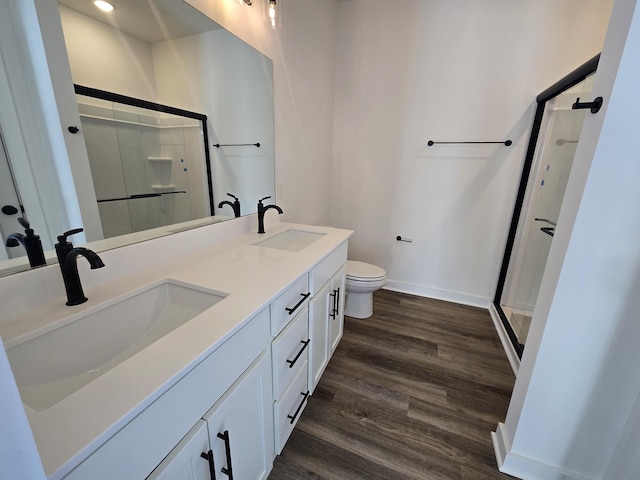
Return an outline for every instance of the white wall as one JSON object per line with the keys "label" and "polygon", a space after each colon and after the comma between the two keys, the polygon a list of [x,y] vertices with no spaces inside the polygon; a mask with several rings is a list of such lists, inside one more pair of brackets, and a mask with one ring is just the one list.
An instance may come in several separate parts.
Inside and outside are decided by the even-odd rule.
{"label": "white wall", "polygon": [[[38,93],[41,103],[41,114],[48,123],[46,131],[38,131],[49,140],[54,147],[52,151],[54,163],[46,155],[39,161],[44,164],[55,163],[60,190],[65,198],[65,208],[60,211],[69,217],[69,228],[84,227],[84,233],[75,235],[74,241],[78,243],[103,239],[102,229],[84,141],[81,135],[76,135],[69,132],[68,127],[79,127],[78,111],[75,102],[75,95],[57,2],[51,0],[36,2],[10,0],[20,4],[22,21],[37,21],[36,25],[23,30],[28,42],[39,50],[38,56],[33,53],[22,60],[35,70],[38,83]],[[49,194],[41,196],[40,204],[45,212],[48,208]],[[36,19],[29,11],[35,8]],[[28,76],[24,79],[29,82]]]}
{"label": "white wall", "polygon": [[59,8],[72,75],[74,83],[121,94],[154,102],[158,102],[157,98],[153,64],[150,44],[128,34],[119,31],[106,24],[60,4]]}
{"label": "white wall", "polygon": [[[163,103],[206,114],[208,119],[209,149],[213,174],[213,188],[215,209],[221,200],[230,200],[225,193],[232,193],[240,199],[243,214],[255,212],[258,199],[273,194],[275,185],[274,170],[274,129],[273,70],[271,62],[257,51],[223,29],[211,31],[154,44],[152,49],[158,94]],[[259,149],[253,146],[217,148],[210,146],[218,143],[260,143]],[[215,213],[226,215],[234,215],[228,206]]]}
{"label": "white wall", "polygon": [[[3,107],[0,114],[7,153],[13,168],[19,190],[23,196],[22,201],[32,226],[42,238],[45,249],[52,249],[57,235],[64,231],[82,224],[82,216],[93,211],[97,214],[95,203],[82,205],[77,199],[86,194],[86,188],[80,178],[73,182],[67,154],[67,150],[79,145],[71,135],[63,136],[62,126],[74,125],[64,113],[59,111],[52,93],[53,86],[49,74],[45,46],[37,34],[39,27],[38,14],[52,16],[57,16],[57,4],[43,2],[38,5],[43,11],[36,11],[36,6],[29,2],[9,0],[0,3],[0,55],[3,65],[0,69],[0,95]],[[56,62],[51,67],[57,71],[64,70],[64,62]],[[87,229],[99,233],[99,221]]]}
{"label": "white wall", "polygon": [[497,454],[503,471],[525,478],[565,479],[635,479],[640,477],[638,434],[640,430],[640,371],[638,367],[638,353],[640,297],[640,248],[637,240],[640,234],[640,164],[637,160],[640,139],[636,131],[640,97],[636,88],[640,80],[640,15],[635,0],[616,0],[609,30],[594,85],[594,96],[604,96],[604,108],[597,114],[586,117],[549,259],[549,267],[545,272],[531,329],[505,423],[500,425],[495,437]]}
{"label": "white wall", "polygon": [[[612,1],[593,0],[521,2],[494,0],[483,2],[444,2],[421,0],[351,0],[339,3],[338,18],[331,219],[334,226],[355,229],[350,245],[350,258],[376,263],[386,269],[390,288],[472,304],[487,305],[494,294],[533,114],[534,96],[600,51]],[[428,140],[508,140],[515,142],[513,146],[426,146]],[[411,238],[413,243],[395,242],[396,235]]]}

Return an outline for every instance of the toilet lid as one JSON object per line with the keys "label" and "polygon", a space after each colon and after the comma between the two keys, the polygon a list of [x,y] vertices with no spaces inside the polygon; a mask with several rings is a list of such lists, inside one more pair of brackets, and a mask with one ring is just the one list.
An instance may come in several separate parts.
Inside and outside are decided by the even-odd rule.
{"label": "toilet lid", "polygon": [[370,280],[376,280],[384,278],[386,274],[385,270],[377,266],[363,262],[348,260],[347,265],[346,274],[347,278],[356,279],[363,281]]}

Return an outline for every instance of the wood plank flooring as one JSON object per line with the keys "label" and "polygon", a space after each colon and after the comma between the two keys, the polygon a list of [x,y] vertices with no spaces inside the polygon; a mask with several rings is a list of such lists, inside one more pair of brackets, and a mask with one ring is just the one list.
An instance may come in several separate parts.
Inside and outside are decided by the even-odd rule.
{"label": "wood plank flooring", "polygon": [[412,479],[427,480],[488,480],[512,478],[497,471],[490,434],[504,418],[515,379],[487,310],[381,290],[374,294],[374,316],[363,320],[346,317],[344,336],[281,455],[276,458],[270,480],[296,480],[311,479],[344,480]]}

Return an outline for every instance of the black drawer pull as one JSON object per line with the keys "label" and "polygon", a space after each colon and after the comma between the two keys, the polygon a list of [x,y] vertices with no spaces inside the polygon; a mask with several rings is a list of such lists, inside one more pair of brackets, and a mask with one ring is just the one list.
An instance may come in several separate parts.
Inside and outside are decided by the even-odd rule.
{"label": "black drawer pull", "polygon": [[289,363],[289,368],[293,368],[293,367],[302,354],[309,344],[310,342],[310,338],[305,341],[300,340],[302,341],[300,342],[304,344],[302,348],[298,353],[293,360],[286,360],[287,363]]}
{"label": "black drawer pull", "polygon": [[305,294],[299,294],[303,297],[294,307],[290,308],[285,308],[286,311],[291,315],[299,308],[310,295],[310,292],[309,292]]}
{"label": "black drawer pull", "polygon": [[304,397],[293,416],[289,415],[287,415],[287,418],[291,419],[290,420],[290,424],[294,423],[302,408],[309,395],[309,391],[305,392],[307,393],[301,392],[301,394]]}
{"label": "black drawer pull", "polygon": [[210,450],[206,453],[202,452],[200,456],[204,459],[208,461],[209,465],[209,469],[210,475],[211,480],[216,480],[215,470],[214,459],[212,450]]}
{"label": "black drawer pull", "polygon": [[332,318],[336,318],[337,317],[339,313],[340,293],[340,288],[334,290],[334,314]]}
{"label": "black drawer pull", "polygon": [[227,468],[222,468],[220,471],[229,477],[229,480],[233,480],[232,463],[230,447],[230,442],[228,429],[223,432],[225,433],[217,433],[217,437],[224,440],[225,444],[226,457],[227,463]]}

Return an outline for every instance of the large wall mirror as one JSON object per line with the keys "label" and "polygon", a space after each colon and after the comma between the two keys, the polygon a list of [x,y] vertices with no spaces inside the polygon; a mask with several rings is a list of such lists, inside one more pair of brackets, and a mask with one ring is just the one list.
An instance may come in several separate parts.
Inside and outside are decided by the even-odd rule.
{"label": "large wall mirror", "polygon": [[[112,12],[99,11],[89,0],[58,0],[60,16],[80,121],[75,135],[82,135],[86,148],[81,158],[72,158],[65,171],[72,174],[76,185],[84,175],[83,189],[76,188],[73,200],[78,203],[83,225],[69,224],[69,229],[83,226],[85,238],[94,250],[99,251],[253,213],[259,198],[274,195],[274,144],[273,69],[271,60],[221,27],[206,16],[182,0],[129,0],[116,2]],[[15,191],[5,203],[15,204],[17,212],[7,208],[0,220],[3,240],[13,232],[24,232],[17,218],[27,217],[36,233],[42,236],[45,249],[52,248],[56,237],[36,220],[53,214],[45,211],[58,203],[39,198],[42,211],[36,213],[38,203],[24,200],[29,187],[21,185],[20,175],[12,175],[11,157],[1,161],[8,173],[2,176]],[[22,246],[6,247],[4,240],[0,250],[0,275],[29,268]],[[65,181],[62,177],[60,189],[64,190]],[[81,235],[75,243],[85,243]]]}

